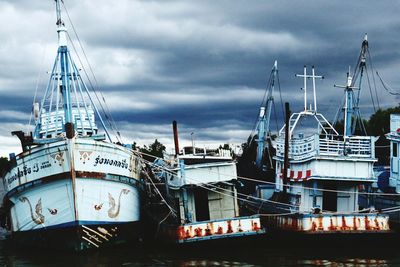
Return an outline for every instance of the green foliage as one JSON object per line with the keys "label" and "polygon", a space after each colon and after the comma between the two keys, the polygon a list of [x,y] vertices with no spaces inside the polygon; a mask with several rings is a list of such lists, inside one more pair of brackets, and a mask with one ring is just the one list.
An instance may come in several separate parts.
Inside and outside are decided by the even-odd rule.
{"label": "green foliage", "polygon": [[146,160],[153,161],[157,158],[163,158],[163,153],[165,152],[166,148],[165,146],[156,139],[155,139],[154,143],[153,143],[148,146],[144,145],[144,147],[142,148],[138,147],[135,142],[133,143],[132,147],[139,150],[139,151],[143,153],[143,156]]}
{"label": "green foliage", "polygon": [[368,135],[379,136],[383,134],[388,133],[390,130],[390,114],[400,114],[400,106],[390,108],[382,110],[382,109],[377,110],[370,118],[368,121],[366,126]]}
{"label": "green foliage", "polygon": [[[396,106],[398,107],[394,107],[386,109],[379,109],[373,114],[371,116],[368,120],[363,120],[363,123],[366,129],[367,135],[374,136],[380,136],[390,132],[390,114],[400,114],[400,106]],[[341,120],[336,123],[335,128],[339,134],[343,134],[344,122],[345,121]],[[362,131],[360,128],[360,124],[361,123],[357,122],[357,126],[354,135],[363,135]]]}

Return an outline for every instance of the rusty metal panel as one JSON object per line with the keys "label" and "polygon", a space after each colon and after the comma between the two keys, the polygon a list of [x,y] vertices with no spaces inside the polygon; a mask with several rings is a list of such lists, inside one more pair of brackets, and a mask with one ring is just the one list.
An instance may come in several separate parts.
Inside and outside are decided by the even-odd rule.
{"label": "rusty metal panel", "polygon": [[290,216],[277,216],[268,218],[267,221],[275,227],[284,230],[290,230],[308,232],[353,232],[386,231],[390,231],[389,222],[389,218],[387,215],[377,214],[306,214],[308,215],[301,214]]}
{"label": "rusty metal panel", "polygon": [[210,239],[224,238],[228,238],[233,236],[248,235],[258,234],[265,233],[265,229],[261,226],[260,217],[256,216],[249,217],[242,217],[234,218],[223,220],[211,221],[207,221],[195,223],[186,224],[178,227],[178,241],[181,243],[185,242],[198,241]]}

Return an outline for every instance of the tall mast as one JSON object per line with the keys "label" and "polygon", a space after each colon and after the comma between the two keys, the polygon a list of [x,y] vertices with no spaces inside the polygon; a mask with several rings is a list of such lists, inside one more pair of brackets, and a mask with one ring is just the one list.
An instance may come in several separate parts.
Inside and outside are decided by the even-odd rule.
{"label": "tall mast", "polygon": [[[362,121],[360,112],[359,107],[360,96],[363,76],[365,70],[367,69],[366,62],[367,53],[369,53],[368,42],[368,37],[366,33],[365,35],[362,44],[361,48],[359,61],[356,67],[353,77],[356,77],[357,73],[357,68],[360,74],[358,89],[359,89],[356,101],[355,100],[354,112],[357,118],[359,119],[361,127],[365,134],[367,134],[364,125]],[[357,121],[356,120],[353,124],[352,129],[352,133],[354,133],[356,127],[356,123]],[[356,85],[354,84],[356,79],[355,78],[352,84],[353,88]],[[379,108],[379,104],[378,102],[378,106]],[[374,75],[373,72],[372,75]]]}
{"label": "tall mast", "polygon": [[84,82],[75,63],[72,58],[67,43],[67,30],[61,15],[61,10],[62,0],[55,0],[57,25],[58,46],[57,53],[51,73],[50,78],[47,84],[44,96],[42,100],[39,112],[37,112],[39,105],[35,105],[35,110],[37,114],[35,117],[35,126],[34,139],[39,143],[51,142],[51,139],[65,136],[71,138],[77,135],[82,136],[90,136],[99,140],[103,138],[102,135],[98,135],[98,129],[95,120],[95,115],[97,115],[109,140],[112,141],[102,118],[90,94],[89,89]]}
{"label": "tall mast", "polygon": [[[358,121],[362,131],[366,134],[365,128],[362,121],[359,109],[359,104],[363,75],[367,68],[366,63],[366,59],[368,51],[368,42],[367,35],[366,33],[362,43],[360,52],[357,63],[354,69],[353,75],[351,75],[350,68],[347,74],[347,85],[334,85],[334,87],[343,88],[345,89],[345,100],[344,104],[342,108],[344,113],[344,136],[352,136],[355,131],[357,123]],[[355,98],[354,90],[358,90],[357,94],[357,98]],[[335,119],[335,123],[337,122],[339,115],[339,111]],[[355,85],[358,79],[358,87]]]}
{"label": "tall mast", "polygon": [[345,95],[344,114],[344,136],[349,136],[353,135],[352,124],[353,126],[353,117],[355,112],[354,103],[354,93],[353,89],[358,89],[358,88],[351,85],[353,84],[352,77],[349,70],[347,74],[347,82],[346,86],[338,85],[334,85],[334,87],[343,88],[345,89]]}
{"label": "tall mast", "polygon": [[64,111],[65,123],[73,123],[72,116],[72,108],[70,90],[70,79],[69,75],[70,71],[69,59],[67,43],[67,30],[61,16],[61,12],[60,1],[62,0],[55,0],[56,4],[57,21],[56,23],[57,27],[58,39],[58,55],[60,60],[61,78],[61,84],[59,84],[63,99],[63,105]]}
{"label": "tall mast", "polygon": [[275,85],[275,81],[277,78],[278,69],[277,65],[277,61],[275,60],[273,67],[271,71],[271,77],[270,82],[268,86],[267,98],[265,106],[260,107],[260,111],[259,115],[257,131],[258,136],[257,143],[257,149],[256,164],[258,168],[262,168],[262,161],[264,152],[265,142],[267,140],[267,136],[270,130],[270,121],[272,110],[273,100],[274,102],[273,94]]}

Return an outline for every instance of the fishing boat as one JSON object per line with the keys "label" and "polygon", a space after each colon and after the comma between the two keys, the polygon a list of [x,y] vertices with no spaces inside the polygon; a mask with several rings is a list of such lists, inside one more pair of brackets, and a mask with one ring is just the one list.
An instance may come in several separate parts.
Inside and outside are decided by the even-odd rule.
{"label": "fishing boat", "polygon": [[379,180],[370,187],[364,189],[368,194],[359,198],[360,205],[368,205],[369,202],[374,205],[376,209],[381,210],[389,214],[390,222],[392,228],[398,232],[400,229],[400,184],[399,163],[400,125],[400,114],[390,114],[390,132],[386,134],[386,138],[390,141],[390,166],[380,166],[376,167],[375,171]]}
{"label": "fishing boat", "polygon": [[[343,135],[339,134],[329,121],[317,110],[316,80],[324,77],[316,75],[313,66],[311,74],[306,73],[308,68],[304,67],[304,73],[296,76],[304,78],[304,107],[302,111],[291,114],[288,103],[286,109],[286,124],[280,129],[276,142],[276,166],[275,187],[271,193],[271,187],[259,187],[258,196],[271,195],[269,199],[258,201],[254,198],[255,204],[249,204],[260,213],[264,214],[263,220],[270,231],[281,233],[289,233],[289,237],[301,236],[302,240],[307,236],[311,238],[322,235],[330,237],[325,240],[356,237],[356,239],[370,238],[372,234],[391,234],[388,215],[372,209],[367,209],[360,211],[358,203],[359,186],[373,183],[377,181],[373,171],[373,166],[376,161],[374,154],[374,147],[375,137],[354,135],[348,130],[351,124],[350,103],[352,103],[352,80],[349,75],[345,88],[346,98],[350,101],[345,101],[345,130]],[[307,79],[312,81],[311,102],[307,95]]]}
{"label": "fishing boat", "polygon": [[[58,47],[57,53],[47,86],[41,103],[34,103],[33,111],[35,120],[34,132],[29,134],[19,131],[11,132],[20,139],[23,152],[17,155],[10,154],[10,170],[4,175],[5,195],[3,205],[8,215],[7,225],[11,232],[12,239],[21,244],[39,247],[80,250],[110,246],[131,241],[135,242],[139,240],[140,204],[138,185],[140,170],[139,158],[127,147],[118,142],[112,142],[111,136],[90,93],[90,88],[83,80],[78,66],[73,61],[67,41],[67,30],[61,15],[61,7],[64,1],[56,0]],[[96,118],[100,121],[102,127],[98,128]]]}
{"label": "fishing boat", "polygon": [[[397,232],[400,230],[400,191],[399,158],[398,150],[400,141],[399,137],[400,119],[400,114],[390,114],[390,122],[389,129],[385,131],[383,127],[378,141],[376,144],[379,142],[377,153],[380,157],[380,159],[374,167],[375,176],[377,177],[377,182],[375,183],[362,186],[362,191],[359,197],[359,205],[363,207],[372,205],[377,209],[389,215],[390,224],[391,228]],[[367,53],[369,54],[367,37],[365,38],[362,45],[358,64],[360,67],[361,71],[359,71],[361,78],[363,69],[366,71],[365,63],[366,64]],[[384,89],[391,95],[398,95],[398,93],[392,92],[387,86],[380,76],[378,72],[371,72],[371,76],[376,74],[381,82]],[[372,64],[370,64],[369,69],[372,70]],[[358,87],[361,88],[361,80]],[[378,98],[375,101],[379,103]]]}
{"label": "fishing boat", "polygon": [[191,247],[206,246],[223,243],[231,245],[257,239],[265,234],[265,228],[262,226],[258,215],[248,216],[240,216],[238,202],[239,197],[236,189],[237,181],[236,163],[232,158],[231,151],[224,149],[202,149],[194,147],[185,148],[180,152],[179,148],[176,122],[174,122],[174,137],[176,154],[168,158],[158,159],[150,165],[152,175],[147,175],[147,198],[144,209],[150,221],[156,226],[150,230],[151,238],[169,244],[174,244],[178,246]]}

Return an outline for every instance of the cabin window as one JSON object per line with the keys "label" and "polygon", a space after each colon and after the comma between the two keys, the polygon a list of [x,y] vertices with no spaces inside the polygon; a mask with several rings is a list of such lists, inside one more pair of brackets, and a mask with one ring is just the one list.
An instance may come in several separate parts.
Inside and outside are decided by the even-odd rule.
{"label": "cabin window", "polygon": [[398,150],[397,143],[392,143],[392,155],[393,157],[397,157],[398,152],[396,151]]}

